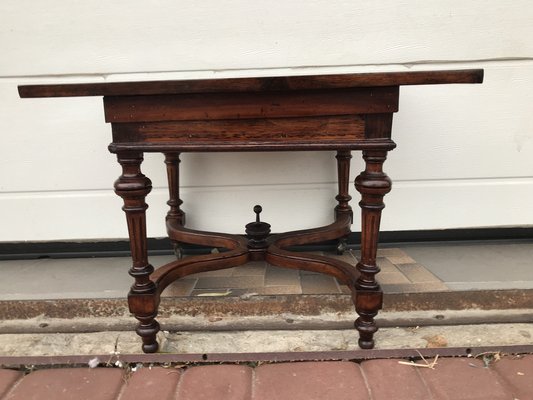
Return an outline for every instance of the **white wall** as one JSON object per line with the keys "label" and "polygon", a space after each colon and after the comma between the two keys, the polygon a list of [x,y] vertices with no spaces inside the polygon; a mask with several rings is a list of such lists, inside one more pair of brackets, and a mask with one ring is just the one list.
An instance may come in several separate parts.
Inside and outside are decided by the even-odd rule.
{"label": "white wall", "polygon": [[[17,84],[201,78],[471,68],[485,68],[484,85],[421,86],[401,88],[400,112],[395,115],[393,137],[398,144],[385,165],[395,184],[387,198],[382,227],[385,231],[466,227],[533,225],[533,6],[530,1],[462,0],[377,0],[372,2],[319,0],[249,1],[131,1],[3,0],[0,4],[0,241],[64,240],[127,237],[120,199],[112,193],[112,183],[121,171],[106,147],[111,138],[109,125],[104,123],[100,98],[18,99]],[[253,217],[252,206],[261,202],[265,217],[277,231],[310,227],[330,222],[335,192],[335,165],[332,153],[185,154],[182,163],[183,197],[190,227],[239,232]],[[163,236],[166,193],[164,166],[160,155],[147,155],[143,170],[155,183],[149,198],[149,236]],[[354,154],[352,180],[363,167],[358,154]]]}

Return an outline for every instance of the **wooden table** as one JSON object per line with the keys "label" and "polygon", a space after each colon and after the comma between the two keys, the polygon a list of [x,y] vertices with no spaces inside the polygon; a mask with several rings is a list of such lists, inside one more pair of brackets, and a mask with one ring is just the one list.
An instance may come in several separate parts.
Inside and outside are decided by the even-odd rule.
{"label": "wooden table", "polygon": [[[173,281],[191,274],[242,265],[251,260],[264,260],[276,266],[313,271],[331,275],[350,288],[358,318],[355,322],[361,348],[372,348],[377,327],[374,319],[382,305],[382,291],[376,279],[379,268],[376,264],[379,229],[384,195],[391,190],[391,181],[382,169],[388,152],[396,146],[391,139],[392,115],[398,111],[399,87],[403,85],[482,83],[483,70],[438,71],[201,80],[19,86],[20,97],[104,96],[105,121],[112,124],[113,142],[108,146],[122,167],[122,174],[115,183],[115,192],[123,198],[129,233],[133,264],[128,273],[135,279],[128,296],[129,309],[139,322],[136,332],[143,340],[143,352],[157,352],[156,334],[160,328],[156,319],[161,293]],[[180,152],[287,151],[335,151],[338,168],[338,192],[334,223],[321,228],[270,235],[270,225],[259,220],[260,207],[255,208],[257,219],[246,226],[246,236],[192,230],[185,227],[185,216],[179,194],[179,176]],[[179,242],[227,249],[220,253],[180,258],[156,269],[148,262],[145,212],[147,208],[145,198],[151,190],[151,181],[140,171],[144,152],[164,152],[169,185],[169,209],[166,219],[167,232],[179,255]],[[350,231],[352,220],[349,190],[349,169],[352,150],[361,150],[366,167],[355,180],[355,187],[362,197],[361,258],[356,267],[336,259],[287,250],[292,246],[337,239],[342,243]]]}

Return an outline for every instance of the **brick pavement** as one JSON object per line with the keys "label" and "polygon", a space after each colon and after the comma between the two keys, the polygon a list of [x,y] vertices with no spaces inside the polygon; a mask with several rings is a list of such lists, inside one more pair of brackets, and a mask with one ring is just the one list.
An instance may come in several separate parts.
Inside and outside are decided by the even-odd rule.
{"label": "brick pavement", "polygon": [[57,400],[71,399],[84,400],[92,399],[105,400],[119,399],[200,400],[298,400],[302,399],[369,400],[528,400],[533,399],[533,355],[519,357],[506,356],[487,367],[481,360],[472,358],[440,358],[433,369],[413,367],[399,364],[398,360],[390,359],[367,360],[360,363],[345,361],[280,363],[254,366],[230,364],[218,365],[207,365],[179,368],[144,367],[132,372],[116,368],[58,368],[37,370],[26,375],[18,371],[0,369],[0,399],[12,400],[50,399]]}

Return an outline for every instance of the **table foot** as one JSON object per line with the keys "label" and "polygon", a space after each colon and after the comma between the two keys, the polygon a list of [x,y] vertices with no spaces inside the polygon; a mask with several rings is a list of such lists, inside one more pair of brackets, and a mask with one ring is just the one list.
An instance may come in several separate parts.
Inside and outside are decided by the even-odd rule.
{"label": "table foot", "polygon": [[365,315],[360,313],[361,316],[355,321],[354,325],[357,330],[359,334],[358,344],[361,349],[370,349],[374,348],[375,343],[373,337],[374,334],[378,329],[374,321],[374,317],[378,314],[373,312],[373,315]]}
{"label": "table foot", "polygon": [[159,323],[152,317],[151,318],[141,317],[135,316],[140,322],[136,329],[136,333],[142,338],[142,349],[144,353],[154,353],[158,351],[159,345],[157,341],[156,336],[160,329]]}
{"label": "table foot", "polygon": [[148,344],[143,343],[142,348],[143,352],[146,353],[155,353],[157,352],[159,348],[159,345],[156,340],[155,342]]}
{"label": "table foot", "polygon": [[145,353],[150,352],[156,352],[158,349],[158,345],[156,336],[160,329],[159,324],[155,318],[157,317],[160,295],[157,291],[156,285],[152,282],[151,290],[141,293],[135,292],[133,287],[128,296],[128,303],[130,311],[139,322],[136,328],[136,332],[141,338],[143,343],[142,348]]}
{"label": "table foot", "polygon": [[181,260],[183,257],[183,249],[179,242],[174,242],[173,240],[172,244],[174,255],[175,255],[177,260]]}
{"label": "table foot", "polygon": [[359,334],[358,345],[363,349],[370,349],[374,347],[374,341],[373,336],[379,330],[374,319],[378,314],[378,310],[382,308],[383,294],[379,286],[371,290],[363,288],[357,283],[352,288],[352,298],[356,311],[359,316],[355,321],[354,325]]}
{"label": "table foot", "polygon": [[348,248],[347,243],[347,237],[338,239],[338,243],[336,247],[336,254],[339,255],[343,255]]}

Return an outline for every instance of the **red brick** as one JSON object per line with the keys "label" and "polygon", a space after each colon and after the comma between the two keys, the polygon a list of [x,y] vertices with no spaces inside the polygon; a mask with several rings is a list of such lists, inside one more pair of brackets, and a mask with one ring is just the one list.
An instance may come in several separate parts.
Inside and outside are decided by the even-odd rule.
{"label": "red brick", "polygon": [[129,377],[120,397],[120,400],[148,399],[169,400],[174,399],[176,395],[176,390],[181,374],[181,370],[172,368],[161,368],[157,367],[151,368],[146,367],[138,370]]}
{"label": "red brick", "polygon": [[419,369],[420,374],[425,381],[430,391],[436,400],[509,400],[510,396],[504,383],[499,379],[497,374],[489,368],[485,368],[483,364],[480,360],[469,358],[444,358],[438,360],[438,363],[433,370],[424,368]]}
{"label": "red brick", "polygon": [[0,369],[0,398],[5,394],[6,394],[13,384],[22,376],[22,372],[6,369]]}
{"label": "red brick", "polygon": [[246,366],[232,365],[212,365],[210,366],[199,366],[188,369],[182,376],[178,385],[178,400],[247,400],[251,398],[252,369]]}
{"label": "red brick", "polygon": [[374,360],[366,361],[361,364],[362,369],[373,400],[388,400],[392,399],[399,400],[426,400],[430,397],[426,385],[420,377],[415,367],[398,364],[398,360],[379,359],[381,360]]}
{"label": "red brick", "polygon": [[254,400],[304,400],[324,399],[347,400],[368,400],[369,396],[360,368],[357,364],[349,362],[298,362],[296,363],[270,364],[256,367],[254,383]]}
{"label": "red brick", "polygon": [[26,376],[5,399],[11,400],[40,400],[44,399],[63,400],[70,400],[74,399],[79,400],[115,400],[123,384],[123,371],[118,369],[102,368],[91,369],[87,368],[67,368],[65,369],[51,369],[35,371]]}
{"label": "red brick", "polygon": [[508,357],[502,359],[493,364],[492,368],[506,381],[514,397],[518,399],[533,399],[533,354],[519,359]]}

